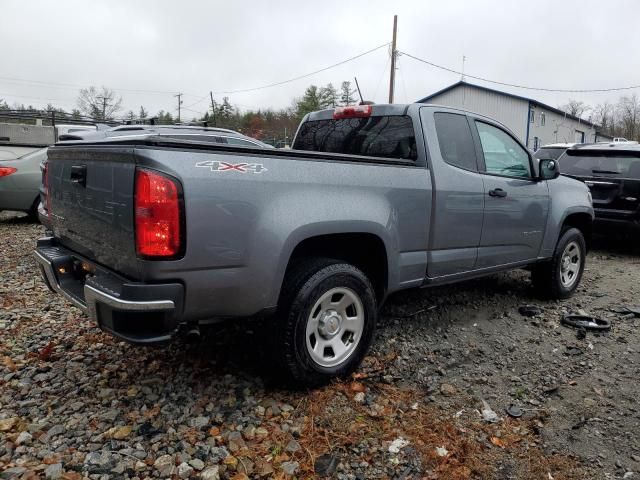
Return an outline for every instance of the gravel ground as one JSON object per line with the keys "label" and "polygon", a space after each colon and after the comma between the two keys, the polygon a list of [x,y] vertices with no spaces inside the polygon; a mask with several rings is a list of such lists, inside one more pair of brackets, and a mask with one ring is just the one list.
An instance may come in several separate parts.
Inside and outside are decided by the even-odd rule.
{"label": "gravel ground", "polygon": [[[209,329],[199,345],[188,345],[179,340],[166,347],[134,347],[101,333],[82,313],[43,287],[30,252],[43,227],[17,216],[0,213],[0,237],[3,244],[0,273],[0,478],[201,478],[205,479],[284,478],[453,478],[537,479],[640,478],[640,451],[639,319],[632,313],[615,313],[620,307],[640,304],[640,249],[626,248],[621,241],[606,245],[601,239],[589,257],[583,284],[574,298],[560,302],[541,302],[533,296],[527,272],[519,271],[453,286],[395,294],[385,307],[371,354],[353,378],[310,392],[281,390],[273,381],[272,366],[261,342],[260,325],[240,323]],[[612,331],[599,335],[588,332],[585,338],[559,323],[562,314],[581,311],[611,320]],[[526,304],[538,306],[541,312],[529,318],[520,314],[518,308]],[[511,418],[504,410],[512,404],[523,410],[522,418]]]}

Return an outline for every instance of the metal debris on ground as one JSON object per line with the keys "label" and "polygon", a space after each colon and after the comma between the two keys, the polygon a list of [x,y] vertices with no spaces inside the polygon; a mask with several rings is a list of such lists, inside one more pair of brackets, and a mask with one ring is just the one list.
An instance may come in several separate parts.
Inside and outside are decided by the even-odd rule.
{"label": "metal debris on ground", "polygon": [[512,417],[514,418],[518,418],[522,417],[523,413],[523,410],[519,407],[513,404],[510,405],[510,406],[505,409],[507,414]]}
{"label": "metal debris on ground", "polygon": [[610,321],[586,315],[565,315],[560,322],[564,325],[575,328],[582,328],[586,330],[601,331],[605,331],[610,330],[611,326]]}

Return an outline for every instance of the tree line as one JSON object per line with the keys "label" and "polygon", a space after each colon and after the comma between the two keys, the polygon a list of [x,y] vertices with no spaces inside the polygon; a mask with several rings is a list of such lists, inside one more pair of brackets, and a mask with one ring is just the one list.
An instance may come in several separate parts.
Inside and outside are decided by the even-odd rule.
{"label": "tree line", "polygon": [[[309,85],[300,96],[294,99],[289,107],[280,109],[240,110],[228,96],[210,106],[204,114],[194,116],[188,111],[181,116],[182,123],[197,122],[205,122],[209,126],[231,129],[276,145],[283,145],[291,140],[300,121],[307,113],[318,110],[356,104],[359,98],[350,81],[343,81],[338,88],[331,83],[323,86]],[[157,124],[169,125],[177,123],[178,119],[173,111],[163,109],[153,115],[142,105],[136,113],[132,110],[122,114],[122,98],[113,90],[106,87],[89,87],[80,90],[77,100],[77,107],[69,111],[48,103],[44,110],[36,108],[31,105],[14,104],[12,109],[32,113],[55,112],[58,119],[81,119],[89,116],[97,121],[104,120],[127,121],[133,123],[148,123],[152,117]],[[640,141],[640,97],[634,93],[620,97],[616,103],[608,101],[593,106],[581,101],[572,99],[559,107],[562,111],[600,126],[603,132],[615,136]],[[11,109],[5,100],[0,99],[0,111]]]}
{"label": "tree line", "polygon": [[640,98],[636,93],[620,97],[617,102],[613,103],[608,100],[594,106],[589,105],[584,102],[572,99],[566,104],[560,106],[559,108],[569,114],[588,121],[601,127],[602,131],[616,137],[623,137],[629,140],[640,141]]}
{"label": "tree line", "polygon": [[[324,86],[311,85],[306,88],[301,96],[294,99],[290,107],[281,109],[263,109],[242,111],[232,103],[229,97],[223,97],[221,101],[213,103],[203,115],[194,116],[184,111],[180,123],[205,122],[208,126],[231,129],[278,146],[289,144],[301,120],[307,113],[326,108],[356,104],[358,99],[350,81],[343,81],[338,89],[331,82]],[[122,114],[122,98],[113,90],[106,87],[97,88],[93,86],[80,90],[77,100],[77,108],[68,111],[50,104],[44,109],[37,109],[30,105],[14,104],[13,109],[31,113],[55,112],[59,120],[66,118],[77,120],[87,117],[100,121],[108,121],[117,120],[134,123],[149,123],[152,119],[156,124],[167,125],[176,124],[178,120],[176,114],[166,110],[160,110],[154,116],[142,105],[137,112],[130,110]],[[0,110],[9,110],[9,105],[0,98]]]}

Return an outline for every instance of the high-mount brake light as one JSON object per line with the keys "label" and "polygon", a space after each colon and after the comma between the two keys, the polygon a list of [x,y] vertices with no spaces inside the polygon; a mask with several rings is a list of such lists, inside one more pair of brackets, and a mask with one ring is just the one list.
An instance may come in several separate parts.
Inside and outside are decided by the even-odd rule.
{"label": "high-mount brake light", "polygon": [[8,176],[16,172],[17,170],[16,168],[12,167],[0,167],[0,177],[3,177]]}
{"label": "high-mount brake light", "polygon": [[358,106],[352,106],[338,107],[334,110],[333,117],[334,119],[355,118],[363,118],[370,117],[372,113],[372,105],[360,105]]}
{"label": "high-mount brake light", "polygon": [[182,245],[181,224],[181,207],[179,197],[179,188],[176,181],[158,172],[137,168],[135,182],[135,224],[136,248],[139,256],[156,258],[163,257],[173,257],[179,253]]}

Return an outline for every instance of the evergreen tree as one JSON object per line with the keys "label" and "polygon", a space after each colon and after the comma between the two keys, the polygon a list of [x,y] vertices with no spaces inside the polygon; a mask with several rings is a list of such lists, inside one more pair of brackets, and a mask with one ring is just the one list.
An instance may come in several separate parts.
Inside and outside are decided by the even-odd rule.
{"label": "evergreen tree", "polygon": [[321,105],[325,108],[334,108],[338,106],[339,100],[338,92],[331,82],[325,86],[320,89],[320,101]]}
{"label": "evergreen tree", "polygon": [[317,86],[311,84],[305,91],[303,97],[296,102],[296,115],[301,118],[308,113],[322,109],[323,107],[320,90]]}
{"label": "evergreen tree", "polygon": [[340,100],[341,105],[346,106],[355,104],[357,100],[355,96],[356,90],[351,88],[351,82],[347,81],[343,81],[341,85],[341,89]]}

